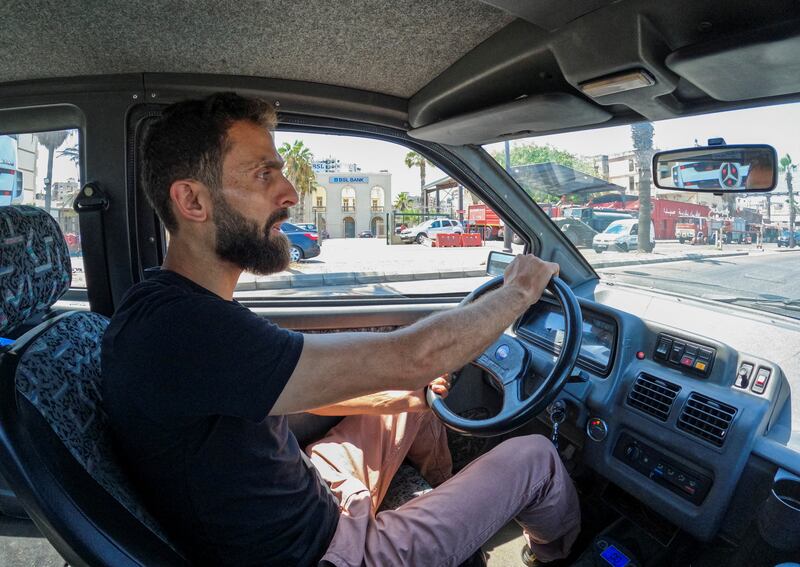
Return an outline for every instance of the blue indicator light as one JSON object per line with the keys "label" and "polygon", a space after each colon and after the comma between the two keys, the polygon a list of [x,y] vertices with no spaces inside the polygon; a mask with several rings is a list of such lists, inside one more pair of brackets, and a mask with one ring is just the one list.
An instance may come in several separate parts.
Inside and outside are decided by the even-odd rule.
{"label": "blue indicator light", "polygon": [[600,555],[605,561],[614,567],[625,567],[630,563],[630,559],[612,545],[609,545]]}

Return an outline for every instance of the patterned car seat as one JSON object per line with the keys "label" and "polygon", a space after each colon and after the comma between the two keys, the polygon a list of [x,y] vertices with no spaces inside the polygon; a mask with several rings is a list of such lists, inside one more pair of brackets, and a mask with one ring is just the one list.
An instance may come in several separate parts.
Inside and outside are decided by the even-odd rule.
{"label": "patterned car seat", "polygon": [[186,565],[186,561],[171,545],[158,524],[144,509],[113,454],[108,424],[100,395],[100,345],[108,320],[100,315],[82,310],[52,315],[51,307],[71,285],[71,266],[67,245],[55,220],[43,210],[27,206],[0,207],[0,293],[4,299],[0,308],[0,337],[13,335],[15,330],[30,327],[0,354],[0,471],[35,523],[67,561],[75,564],[137,565]]}
{"label": "patterned car seat", "polygon": [[[155,519],[145,510],[113,453],[108,420],[101,406],[100,344],[109,320],[99,314],[83,311],[52,314],[51,307],[71,285],[71,266],[67,246],[56,220],[42,210],[27,206],[0,207],[0,294],[4,299],[0,311],[0,337],[24,333],[0,351],[0,470],[39,529],[70,564],[186,566],[184,556],[171,544]],[[401,466],[380,509],[394,508],[432,489],[412,466]],[[479,551],[476,556],[478,565],[484,564]]]}

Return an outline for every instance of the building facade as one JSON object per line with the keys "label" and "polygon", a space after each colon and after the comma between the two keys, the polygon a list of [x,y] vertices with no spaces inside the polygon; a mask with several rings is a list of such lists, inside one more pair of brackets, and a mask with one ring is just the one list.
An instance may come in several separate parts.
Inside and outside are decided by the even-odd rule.
{"label": "building facade", "polygon": [[364,231],[371,231],[374,236],[381,237],[386,235],[386,216],[391,210],[391,174],[387,172],[360,172],[356,173],[344,172],[317,172],[316,177],[316,187],[305,199],[306,222],[314,222],[320,231],[326,231],[331,238],[352,238]]}
{"label": "building facade", "polygon": [[19,134],[17,137],[17,169],[21,174],[23,193],[22,203],[43,206],[44,200],[42,194],[41,205],[38,204],[39,197],[36,193],[37,159],[38,144],[36,137],[32,134]]}

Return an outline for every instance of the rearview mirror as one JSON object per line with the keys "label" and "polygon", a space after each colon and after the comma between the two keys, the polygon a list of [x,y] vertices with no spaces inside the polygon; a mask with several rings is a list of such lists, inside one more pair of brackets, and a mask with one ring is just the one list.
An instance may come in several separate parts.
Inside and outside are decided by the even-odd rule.
{"label": "rearview mirror", "polygon": [[494,276],[503,275],[506,268],[514,259],[516,255],[497,251],[491,251],[488,258],[486,271],[487,275]]}
{"label": "rearview mirror", "polygon": [[777,183],[777,154],[774,148],[768,145],[721,145],[673,150],[656,153],[653,158],[653,171],[654,183],[658,188],[697,192],[729,193],[762,192],[771,191]]}

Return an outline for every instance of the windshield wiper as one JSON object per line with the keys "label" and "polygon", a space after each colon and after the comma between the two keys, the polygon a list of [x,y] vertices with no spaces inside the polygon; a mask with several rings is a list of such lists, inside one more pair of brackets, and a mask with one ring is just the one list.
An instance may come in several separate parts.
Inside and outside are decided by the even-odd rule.
{"label": "windshield wiper", "polygon": [[793,299],[781,297],[779,298],[759,298],[739,296],[731,297],[710,297],[706,296],[704,298],[722,302],[734,304],[743,303],[753,305],[757,305],[772,306],[785,309],[791,311],[800,311],[800,299]]}

